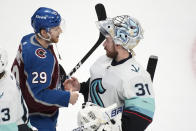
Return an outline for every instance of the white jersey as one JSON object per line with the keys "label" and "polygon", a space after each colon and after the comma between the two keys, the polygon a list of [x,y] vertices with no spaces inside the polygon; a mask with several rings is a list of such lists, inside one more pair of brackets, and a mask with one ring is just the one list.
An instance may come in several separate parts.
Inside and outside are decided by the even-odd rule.
{"label": "white jersey", "polygon": [[91,66],[90,70],[91,80],[90,78],[89,101],[90,101],[103,107],[107,107],[115,103],[117,103],[117,104],[119,108],[110,115],[115,115],[119,113],[117,112],[122,112],[123,109],[121,107],[129,109],[146,115],[152,118],[154,113],[154,95],[152,87],[152,83],[151,78],[149,74],[140,64],[135,61],[134,56],[133,58],[129,58],[126,60],[124,60],[119,63],[115,65],[111,64],[113,60],[105,55],[101,57]]}
{"label": "white jersey", "polygon": [[17,131],[18,129],[17,125],[24,124],[26,124],[28,121],[28,111],[26,107],[26,105],[22,97],[21,92],[19,88],[16,83],[14,76],[11,73],[5,72],[4,76],[0,79],[0,118],[0,130],[13,131]]}

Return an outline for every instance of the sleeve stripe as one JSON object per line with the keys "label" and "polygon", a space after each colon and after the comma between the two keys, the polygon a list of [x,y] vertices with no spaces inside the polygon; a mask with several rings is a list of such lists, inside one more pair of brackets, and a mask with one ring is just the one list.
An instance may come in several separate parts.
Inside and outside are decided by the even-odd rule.
{"label": "sleeve stripe", "polygon": [[140,115],[134,112],[129,111],[125,110],[124,111],[124,112],[136,115],[137,116],[150,122],[151,123],[153,121]]}
{"label": "sleeve stripe", "polygon": [[23,109],[24,113],[22,117],[22,120],[24,121],[24,125],[26,123],[28,123],[27,112],[26,106],[24,104],[23,97],[21,95],[21,102]]}

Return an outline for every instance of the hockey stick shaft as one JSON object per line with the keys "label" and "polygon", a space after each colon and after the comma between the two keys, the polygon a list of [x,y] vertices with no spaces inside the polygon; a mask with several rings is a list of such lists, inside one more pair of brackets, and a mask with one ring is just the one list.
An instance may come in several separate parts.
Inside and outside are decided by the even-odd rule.
{"label": "hockey stick shaft", "polygon": [[[87,59],[96,49],[104,40],[105,38],[100,32],[99,37],[96,43],[95,44],[88,52],[78,63],[71,71],[68,75],[68,77],[72,76],[73,74],[74,72],[75,74],[76,70],[80,68],[80,67]],[[95,7],[96,13],[99,21],[101,20],[105,20],[107,16],[106,17],[106,13],[105,8],[103,4],[97,4]]]}
{"label": "hockey stick shaft", "polygon": [[154,55],[151,55],[149,58],[147,66],[147,69],[146,69],[149,73],[151,77],[152,82],[153,80],[154,76],[157,64],[158,60],[158,57]]}
{"label": "hockey stick shaft", "polygon": [[68,75],[68,76],[72,76],[74,72],[75,74],[76,70],[80,68],[80,67],[88,58],[96,49],[104,40],[106,38],[100,33],[98,41],[96,43],[88,52],[78,63],[71,71]]}

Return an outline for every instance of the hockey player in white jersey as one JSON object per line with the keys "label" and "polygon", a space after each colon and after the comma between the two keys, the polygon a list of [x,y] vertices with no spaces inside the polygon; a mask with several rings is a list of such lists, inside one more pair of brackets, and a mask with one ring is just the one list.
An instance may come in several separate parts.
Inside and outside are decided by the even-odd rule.
{"label": "hockey player in white jersey", "polygon": [[0,48],[0,92],[0,131],[31,131],[31,129],[27,126],[28,122],[28,111],[26,107],[26,105],[22,97],[21,92],[18,86],[17,85],[14,76],[8,71],[4,69],[6,68],[8,61],[7,54],[5,50]]}
{"label": "hockey player in white jersey", "polygon": [[[88,101],[89,101],[98,105],[105,108],[117,102],[117,108],[111,111],[110,116],[113,117],[120,114],[121,123],[114,123],[120,125],[121,125],[122,131],[144,131],[147,127],[152,121],[154,113],[155,107],[154,99],[154,95],[151,78],[149,73],[135,60],[135,54],[133,49],[140,41],[143,37],[143,31],[138,21],[137,20],[126,15],[124,15],[111,18],[109,18],[103,21],[98,21],[97,24],[100,31],[105,37],[106,39],[103,44],[106,54],[98,59],[90,68],[90,83],[88,87],[81,86],[80,92],[86,95],[86,91],[88,90]],[[88,114],[92,115],[93,114],[88,112],[94,112],[95,116],[97,111],[90,110],[85,113],[81,110],[80,113],[79,123],[88,124],[91,120]],[[92,129],[92,126],[89,126],[89,129]],[[113,130],[111,129],[105,129],[101,126],[105,130]],[[100,123],[96,125],[104,125]]]}

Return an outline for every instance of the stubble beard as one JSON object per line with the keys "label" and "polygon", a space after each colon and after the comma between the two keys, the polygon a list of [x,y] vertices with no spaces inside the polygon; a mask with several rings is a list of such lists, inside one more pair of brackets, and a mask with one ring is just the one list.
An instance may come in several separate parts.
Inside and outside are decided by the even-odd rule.
{"label": "stubble beard", "polygon": [[54,43],[58,43],[59,39],[59,37],[55,37],[57,38],[51,38],[51,42]]}
{"label": "stubble beard", "polygon": [[110,58],[115,59],[117,57],[118,53],[116,50],[110,51],[106,50],[106,55]]}

